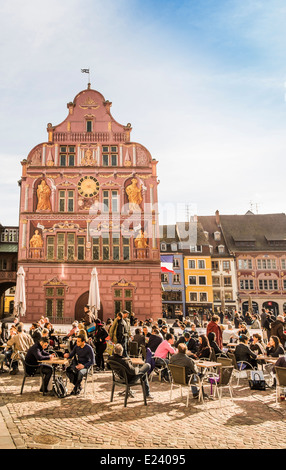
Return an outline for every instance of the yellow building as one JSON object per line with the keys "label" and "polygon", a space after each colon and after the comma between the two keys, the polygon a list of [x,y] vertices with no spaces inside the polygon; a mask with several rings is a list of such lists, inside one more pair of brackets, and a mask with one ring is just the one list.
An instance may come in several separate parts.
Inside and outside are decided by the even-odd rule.
{"label": "yellow building", "polygon": [[4,304],[4,314],[12,314],[13,312],[14,305],[14,301],[15,287],[13,287],[5,291]]}
{"label": "yellow building", "polygon": [[212,271],[211,256],[209,243],[204,233],[202,225],[195,219],[188,223],[177,224],[178,231],[184,255],[184,270],[185,288],[186,310],[186,315],[193,315],[194,312],[201,313],[207,311],[213,310],[213,300]]}

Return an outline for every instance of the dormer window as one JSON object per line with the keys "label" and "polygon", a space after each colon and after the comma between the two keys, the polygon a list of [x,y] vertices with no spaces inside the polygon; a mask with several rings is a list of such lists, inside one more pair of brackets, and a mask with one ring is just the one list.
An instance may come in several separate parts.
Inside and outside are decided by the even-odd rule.
{"label": "dormer window", "polygon": [[215,231],[217,232],[214,232],[214,238],[217,242],[218,241],[221,239],[221,233],[219,231]]}
{"label": "dormer window", "polygon": [[223,245],[219,245],[218,248],[218,252],[221,254],[225,252],[225,246]]}
{"label": "dormer window", "polygon": [[161,251],[167,251],[167,247],[166,243],[161,243]]}
{"label": "dormer window", "polygon": [[177,244],[176,243],[172,243],[171,245],[171,249],[172,251],[176,251],[177,249]]}

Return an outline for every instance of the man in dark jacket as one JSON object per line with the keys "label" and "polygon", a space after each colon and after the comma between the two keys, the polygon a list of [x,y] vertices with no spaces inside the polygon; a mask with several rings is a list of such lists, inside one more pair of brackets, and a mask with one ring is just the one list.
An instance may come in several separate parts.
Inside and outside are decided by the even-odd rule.
{"label": "man in dark jacket", "polygon": [[[150,364],[146,363],[142,366],[140,368],[138,372],[133,365],[131,359],[127,358],[128,357],[123,357],[123,347],[121,344],[117,343],[114,347],[113,355],[109,357],[108,361],[111,360],[123,366],[126,370],[128,383],[131,385],[138,382],[141,376],[143,378],[146,394],[146,399],[154,399],[150,394],[150,390],[149,385],[148,378],[147,374],[150,369]],[[132,392],[130,396],[133,396]]]}
{"label": "man in dark jacket", "polygon": [[[179,343],[178,346],[178,351],[177,353],[172,355],[170,359],[170,364],[172,364],[185,367],[186,378],[186,382],[188,383],[191,376],[193,374],[199,375],[197,367],[195,363],[192,358],[187,355],[187,345],[184,343]],[[197,398],[199,394],[198,388],[194,385],[191,386],[192,392],[194,397]],[[193,383],[195,384],[196,380],[195,381],[195,377]],[[205,393],[204,396],[206,397]]]}
{"label": "man in dark jacket", "polygon": [[163,339],[158,329],[154,328],[153,330],[152,328],[152,332],[149,338],[148,345],[147,343],[147,348],[151,348],[149,349],[154,353],[156,350],[158,346],[163,340]]}
{"label": "man in dark jacket", "polygon": [[248,338],[246,335],[242,334],[239,338],[239,343],[236,347],[234,354],[237,362],[247,362],[246,367],[246,368],[250,368],[248,364],[249,364],[254,367],[256,367],[257,363],[256,354],[249,348],[248,343]]}
{"label": "man in dark jacket", "polygon": [[49,394],[48,385],[52,375],[53,370],[51,365],[44,364],[46,365],[41,364],[41,360],[47,360],[55,356],[51,354],[46,350],[49,344],[49,338],[41,338],[41,340],[30,347],[27,352],[25,358],[26,370],[29,375],[33,376],[40,373],[42,377],[42,385],[40,391],[42,391],[44,396]]}
{"label": "man in dark jacket", "polygon": [[285,327],[284,319],[283,315],[278,315],[275,321],[273,321],[270,325],[270,336],[277,336],[284,348],[285,345],[286,339],[286,334],[284,333]]}
{"label": "man in dark jacket", "polygon": [[82,333],[77,336],[77,342],[71,353],[64,354],[65,358],[73,359],[72,364],[67,368],[66,373],[68,377],[73,384],[74,388],[71,393],[71,395],[79,395],[82,388],[81,383],[84,376],[88,373],[88,369],[95,363],[95,358],[93,350],[91,346],[85,342],[85,337]]}
{"label": "man in dark jacket", "polygon": [[128,351],[127,353],[128,348],[129,334],[129,326],[125,318],[123,317],[127,317],[125,313],[119,313],[118,315],[119,317],[116,335],[117,337],[117,342],[121,344],[123,348],[123,355],[124,357],[128,357]]}

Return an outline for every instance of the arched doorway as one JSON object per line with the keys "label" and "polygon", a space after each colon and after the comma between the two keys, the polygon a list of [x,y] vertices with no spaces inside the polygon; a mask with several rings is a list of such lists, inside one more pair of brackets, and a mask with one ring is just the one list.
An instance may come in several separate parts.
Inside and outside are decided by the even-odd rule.
{"label": "arched doorway", "polygon": [[263,308],[268,309],[270,311],[277,317],[277,316],[279,313],[279,307],[277,303],[272,301],[268,301],[263,303]]}
{"label": "arched doorway", "polygon": [[[79,321],[79,323],[82,319],[84,315],[84,306],[88,304],[89,291],[87,291],[81,295],[78,299],[75,306],[75,320]],[[101,307],[98,313],[98,319],[99,317],[102,321],[103,319],[103,312],[102,305],[101,303]]]}
{"label": "arched doorway", "polygon": [[[248,301],[246,301],[242,303],[242,312],[244,316],[246,312],[249,311],[249,305]],[[258,303],[254,301],[253,300],[252,305],[253,313],[258,314],[259,312]]]}

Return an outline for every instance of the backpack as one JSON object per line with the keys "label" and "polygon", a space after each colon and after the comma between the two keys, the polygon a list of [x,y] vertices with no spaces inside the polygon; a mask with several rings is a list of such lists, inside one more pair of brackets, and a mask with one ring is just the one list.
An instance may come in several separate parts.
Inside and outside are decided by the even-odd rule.
{"label": "backpack", "polygon": [[53,386],[53,391],[58,398],[63,398],[67,396],[67,389],[62,378],[62,377],[58,376],[60,377],[56,377]]}

